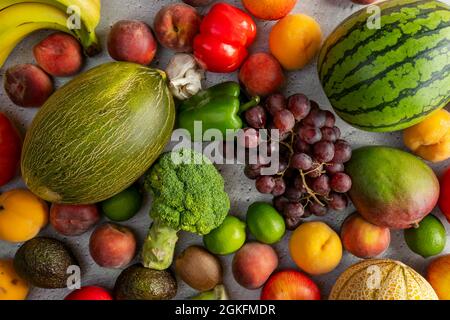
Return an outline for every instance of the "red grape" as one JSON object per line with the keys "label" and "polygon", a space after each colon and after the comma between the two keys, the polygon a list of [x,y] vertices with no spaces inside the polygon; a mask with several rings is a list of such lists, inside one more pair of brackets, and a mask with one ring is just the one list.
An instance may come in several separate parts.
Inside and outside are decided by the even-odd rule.
{"label": "red grape", "polygon": [[302,193],[306,193],[307,191],[307,190],[304,184],[303,180],[301,176],[297,176],[295,180],[294,179],[294,184],[295,188],[302,192]]}
{"label": "red grape", "polygon": [[331,190],[330,185],[330,180],[328,176],[324,174],[314,179],[313,180],[311,184],[311,189],[318,194],[324,196],[328,195]]}
{"label": "red grape", "polygon": [[277,211],[282,212],[283,212],[285,207],[289,202],[289,201],[286,197],[282,196],[277,196],[279,197],[274,197],[273,202],[273,204]]}
{"label": "red grape", "polygon": [[332,189],[336,192],[341,193],[345,193],[349,191],[351,189],[352,183],[350,176],[345,173],[341,172],[340,172],[333,175],[330,184]]}
{"label": "red grape", "polygon": [[285,192],[284,195],[287,198],[292,201],[299,201],[301,198],[303,194],[301,191],[296,188],[291,187],[287,187]]}
{"label": "red grape", "polygon": [[304,153],[297,153],[292,156],[291,161],[291,167],[301,170],[306,171],[310,170],[312,167],[313,162],[310,156]]}
{"label": "red grape", "polygon": [[323,139],[322,138],[322,134],[320,129],[310,126],[300,126],[297,133],[302,140],[309,144],[313,144],[318,142]]}
{"label": "red grape", "polygon": [[275,186],[275,179],[271,176],[259,176],[261,177],[257,178],[255,183],[256,187],[256,188],[260,193],[267,194],[271,193],[274,190]]}
{"label": "red grape", "polygon": [[334,129],[329,127],[323,127],[322,129],[321,127],[322,139],[322,140],[332,142],[334,143],[337,139],[337,137],[336,133]]}
{"label": "red grape", "polygon": [[316,202],[314,202],[310,204],[308,208],[309,208],[310,213],[315,215],[318,216],[323,216],[327,214],[328,210],[326,206],[323,206]]}
{"label": "red grape", "polygon": [[333,143],[326,141],[321,141],[314,144],[313,149],[313,153],[314,157],[317,161],[325,163],[329,162],[334,159],[335,153],[335,148],[333,144]]}
{"label": "red grape", "polygon": [[310,103],[308,99],[305,95],[301,94],[297,94],[290,96],[288,100],[288,108],[292,113],[293,114],[296,121],[299,121],[305,118],[309,113],[311,109],[311,107]]}
{"label": "red grape", "polygon": [[318,128],[322,128],[325,125],[326,121],[326,113],[322,110],[314,108],[313,108],[308,115],[302,121],[303,124],[311,126]]}
{"label": "red grape", "polygon": [[335,122],[336,120],[334,114],[330,111],[326,110],[324,111],[326,115],[325,127],[333,128],[335,126]]}
{"label": "red grape", "polygon": [[333,128],[335,132],[337,139],[340,139],[341,135],[341,131],[338,127],[334,126]]}
{"label": "red grape", "polygon": [[286,108],[286,101],[285,97],[281,94],[273,94],[267,97],[265,106],[267,110],[271,115],[275,115],[278,112]]}
{"label": "red grape", "polygon": [[330,200],[328,203],[329,205],[333,210],[340,211],[344,210],[347,206],[348,204],[348,200],[346,195],[345,194],[337,193],[332,192],[330,195]]}
{"label": "red grape", "polygon": [[350,144],[344,140],[337,140],[334,145],[335,152],[333,160],[333,162],[341,163],[345,163],[351,159],[352,151]]}
{"label": "red grape", "polygon": [[255,106],[245,112],[245,118],[248,125],[256,129],[261,129],[265,127],[266,125],[267,117],[266,112],[264,108],[260,106]]}
{"label": "red grape", "polygon": [[274,187],[272,191],[272,195],[276,196],[280,196],[284,194],[286,189],[286,184],[283,178],[276,178]]}
{"label": "red grape", "polygon": [[298,226],[301,222],[301,218],[303,217],[304,213],[304,209],[302,204],[298,202],[289,202],[285,207],[283,211],[283,214],[285,218],[286,226],[288,230],[293,230],[298,227]]}
{"label": "red grape", "polygon": [[259,131],[253,128],[245,128],[242,133],[238,135],[238,142],[242,147],[249,148],[249,149],[256,148],[259,144]]}
{"label": "red grape", "polygon": [[295,124],[295,119],[292,113],[288,110],[282,110],[275,113],[275,114],[273,118],[273,122],[276,128],[280,130],[282,134],[290,131],[294,128]]}
{"label": "red grape", "polygon": [[300,139],[296,139],[295,143],[294,144],[294,150],[299,153],[311,153],[311,145],[304,141]]}
{"label": "red grape", "polygon": [[325,165],[325,169],[328,173],[333,174],[344,171],[344,165],[341,163],[330,163]]}

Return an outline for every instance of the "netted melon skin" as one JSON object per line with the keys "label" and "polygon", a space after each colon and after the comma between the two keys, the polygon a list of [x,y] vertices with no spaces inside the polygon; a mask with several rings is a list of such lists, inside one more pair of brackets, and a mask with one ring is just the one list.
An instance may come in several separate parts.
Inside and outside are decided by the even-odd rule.
{"label": "netted melon skin", "polygon": [[350,267],[340,275],[330,293],[329,300],[439,300],[436,294],[431,286],[422,276],[412,269],[401,262],[393,260],[370,259],[360,262]]}

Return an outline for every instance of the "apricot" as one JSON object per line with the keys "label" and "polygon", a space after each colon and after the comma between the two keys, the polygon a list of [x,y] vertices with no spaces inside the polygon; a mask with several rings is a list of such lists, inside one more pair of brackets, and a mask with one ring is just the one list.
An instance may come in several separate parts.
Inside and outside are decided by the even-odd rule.
{"label": "apricot", "polygon": [[136,239],[133,233],[129,228],[110,223],[107,223],[95,229],[91,236],[89,244],[90,253],[94,261],[99,265],[106,268],[122,268],[129,264],[134,257],[136,252]]}
{"label": "apricot", "polygon": [[48,207],[46,203],[29,191],[24,189],[14,189],[1,194],[0,197],[0,240],[12,242],[23,242],[32,239],[39,233],[41,229],[45,227],[48,221]]}
{"label": "apricot", "polygon": [[442,109],[434,112],[424,120],[418,124],[415,125],[404,130],[403,135],[403,139],[406,146],[417,155],[426,160],[433,162],[439,162],[450,158],[450,113],[444,109]]}
{"label": "apricot", "polygon": [[78,41],[72,36],[66,33],[58,32],[49,36],[36,45],[33,49],[34,56],[39,66],[50,75],[64,77],[70,76],[76,74],[81,69],[83,61],[82,48]]}
{"label": "apricot", "polygon": [[260,52],[262,53],[256,53],[249,56],[242,66],[239,73],[239,79],[246,89],[247,93],[253,96],[266,96],[276,92],[285,84],[285,77],[282,69],[279,63],[272,55]]}
{"label": "apricot", "polygon": [[390,245],[390,231],[388,228],[376,226],[365,220],[362,216],[357,213],[354,213],[348,217],[344,222],[341,229],[341,238],[344,248],[351,253],[360,258],[373,258],[383,253]]}
{"label": "apricot", "polygon": [[157,14],[154,21],[154,28],[157,39],[163,46],[177,52],[192,52],[193,50],[194,37],[200,32],[201,17],[195,8],[183,3],[177,3],[163,7]]}
{"label": "apricot", "polygon": [[152,31],[148,25],[141,21],[133,20],[121,20],[114,24],[108,36],[107,42],[108,52],[112,58],[118,61],[124,61],[133,62],[144,65],[147,65],[151,63],[155,56],[157,51],[157,42],[154,37]]}
{"label": "apricot", "polygon": [[20,64],[6,70],[4,85],[5,90],[8,96],[14,104],[23,107],[40,107],[48,98],[52,94],[54,90],[52,81],[48,75],[40,68],[31,64]]}
{"label": "apricot", "polygon": [[251,14],[257,18],[264,20],[278,20],[284,17],[295,7],[297,0],[243,0],[243,5]]}
{"label": "apricot", "polygon": [[244,245],[236,254],[233,259],[232,266],[232,270],[235,280],[242,286],[248,289],[256,289],[262,287],[273,272],[278,266],[278,257],[274,249],[268,245],[256,242],[252,242]]}
{"label": "apricot", "polygon": [[317,53],[321,46],[322,34],[319,24],[313,18],[303,14],[293,14],[285,17],[277,22],[273,27],[270,33],[269,40],[270,51],[286,70],[294,70],[301,69],[311,61]]}

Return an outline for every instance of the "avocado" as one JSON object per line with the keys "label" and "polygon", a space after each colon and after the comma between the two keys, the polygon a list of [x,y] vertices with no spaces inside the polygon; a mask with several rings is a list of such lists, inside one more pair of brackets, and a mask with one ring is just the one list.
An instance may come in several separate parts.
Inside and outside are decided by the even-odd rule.
{"label": "avocado", "polygon": [[177,294],[177,284],[176,280],[170,272],[166,270],[162,270],[162,271],[146,268],[139,264],[135,264],[122,271],[116,281],[114,289],[114,295],[117,300],[165,300],[172,299]]}
{"label": "avocado", "polygon": [[14,258],[14,266],[17,273],[31,284],[37,287],[50,289],[57,288],[63,288],[67,287],[67,279],[71,274],[67,272],[69,267],[73,265],[78,265],[78,262],[68,247],[60,241],[55,239],[44,237],[38,237],[25,242],[19,249]]}

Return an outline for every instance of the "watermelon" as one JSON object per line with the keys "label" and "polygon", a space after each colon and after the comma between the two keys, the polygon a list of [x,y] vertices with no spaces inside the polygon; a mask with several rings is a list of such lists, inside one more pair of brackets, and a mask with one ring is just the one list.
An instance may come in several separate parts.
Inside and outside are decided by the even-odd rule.
{"label": "watermelon", "polygon": [[338,26],[326,40],[319,54],[318,71],[323,88],[333,108],[340,117],[353,126],[367,131],[382,132],[401,130],[419,122],[431,112],[447,105],[450,101],[450,7],[438,1],[420,0],[392,0],[376,4],[380,9],[380,29],[374,23],[374,12],[365,8],[353,14]]}
{"label": "watermelon", "polygon": [[99,202],[113,196],[128,187],[146,171],[163,150],[171,135],[175,119],[174,101],[167,86],[164,72],[132,63],[114,62],[98,66],[80,75],[65,85],[51,96],[38,112],[27,132],[23,148],[21,164],[23,178],[29,189],[38,196],[50,202],[72,204],[86,204]]}

